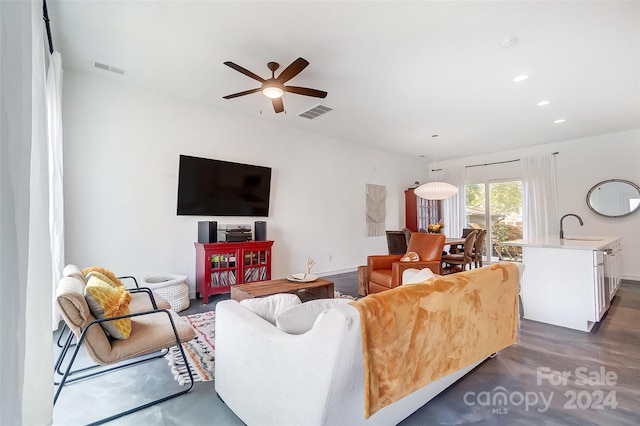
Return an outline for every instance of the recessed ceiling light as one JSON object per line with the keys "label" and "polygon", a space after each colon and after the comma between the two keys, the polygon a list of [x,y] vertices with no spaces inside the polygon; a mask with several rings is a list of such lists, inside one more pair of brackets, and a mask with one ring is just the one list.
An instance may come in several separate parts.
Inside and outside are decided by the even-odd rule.
{"label": "recessed ceiling light", "polygon": [[565,122],[567,120],[565,119],[557,119],[556,121],[555,119],[553,123],[556,124],[560,124]]}
{"label": "recessed ceiling light", "polygon": [[515,82],[522,82],[528,79],[529,78],[528,75],[523,75],[525,74],[517,76],[512,80]]}
{"label": "recessed ceiling light", "polygon": [[517,42],[517,38],[514,36],[510,36],[508,37],[502,41],[501,45],[503,48],[507,48],[512,46]]}
{"label": "recessed ceiling light", "polygon": [[539,102],[535,105],[540,106],[546,106],[550,104],[550,101],[548,100],[544,100]]}

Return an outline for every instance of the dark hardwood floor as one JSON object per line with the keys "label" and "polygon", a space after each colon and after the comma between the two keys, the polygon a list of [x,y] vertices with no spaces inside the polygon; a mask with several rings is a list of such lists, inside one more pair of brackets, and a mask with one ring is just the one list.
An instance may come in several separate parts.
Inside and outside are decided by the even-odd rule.
{"label": "dark hardwood floor", "polygon": [[404,421],[401,425],[447,424],[554,425],[640,425],[640,333],[638,327],[640,320],[640,282],[623,282],[606,317],[589,333],[582,332],[522,319],[520,325],[517,343],[487,361]]}

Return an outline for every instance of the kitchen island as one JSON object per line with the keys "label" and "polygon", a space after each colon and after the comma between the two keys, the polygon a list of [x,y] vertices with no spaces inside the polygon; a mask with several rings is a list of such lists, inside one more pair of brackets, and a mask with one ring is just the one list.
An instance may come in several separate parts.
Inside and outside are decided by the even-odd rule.
{"label": "kitchen island", "polygon": [[524,318],[587,332],[601,319],[608,309],[620,283],[621,237],[589,236],[560,238],[549,236],[535,239],[509,241],[502,244],[522,247],[524,268],[521,290],[524,313]]}

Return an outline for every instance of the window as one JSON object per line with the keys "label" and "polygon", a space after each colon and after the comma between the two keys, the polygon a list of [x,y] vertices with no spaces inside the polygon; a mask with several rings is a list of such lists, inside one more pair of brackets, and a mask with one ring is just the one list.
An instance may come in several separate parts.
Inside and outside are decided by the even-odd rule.
{"label": "window", "polygon": [[[523,234],[522,209],[522,180],[509,180],[507,181],[493,181],[482,183],[465,185],[465,201],[466,221],[469,228],[488,229],[486,247],[491,248],[485,252],[491,253],[492,260],[496,260],[506,254],[503,247],[496,247],[500,242],[521,239]],[[521,253],[510,252],[509,257],[517,256]]]}
{"label": "window", "polygon": [[437,223],[442,219],[442,204],[441,200],[428,200],[418,197],[417,196],[418,216],[418,229],[427,229],[428,224],[432,224]]}

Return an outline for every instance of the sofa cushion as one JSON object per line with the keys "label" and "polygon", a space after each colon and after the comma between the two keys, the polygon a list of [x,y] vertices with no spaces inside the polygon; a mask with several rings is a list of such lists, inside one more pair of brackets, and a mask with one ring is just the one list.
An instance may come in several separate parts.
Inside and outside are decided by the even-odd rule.
{"label": "sofa cushion", "polygon": [[403,271],[402,278],[402,285],[417,284],[436,276],[429,268],[425,268],[421,269],[410,268]]}
{"label": "sofa cushion", "polygon": [[416,252],[410,251],[409,251],[399,260],[402,262],[416,262],[420,260],[419,256]]}
{"label": "sofa cushion", "polygon": [[278,328],[287,333],[292,334],[302,334],[310,330],[314,325],[321,314],[325,311],[339,304],[351,302],[351,300],[344,298],[329,298],[327,299],[319,299],[313,300],[290,307],[280,312],[275,318],[275,323]]}
{"label": "sofa cushion", "polygon": [[301,303],[300,299],[296,294],[282,293],[261,298],[247,299],[241,300],[239,303],[243,306],[269,322],[275,325],[275,318],[280,312],[290,307]]}
{"label": "sofa cushion", "polygon": [[[98,319],[114,317],[122,315],[126,315],[130,313],[129,306],[131,295],[123,286],[113,287],[95,276],[91,276],[89,279],[85,288],[85,298],[89,307],[90,312]],[[99,323],[103,329],[112,337],[119,339],[127,339],[131,333],[131,318],[125,318],[116,320]]]}

